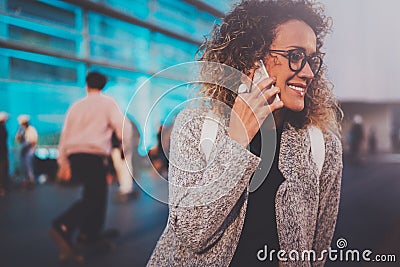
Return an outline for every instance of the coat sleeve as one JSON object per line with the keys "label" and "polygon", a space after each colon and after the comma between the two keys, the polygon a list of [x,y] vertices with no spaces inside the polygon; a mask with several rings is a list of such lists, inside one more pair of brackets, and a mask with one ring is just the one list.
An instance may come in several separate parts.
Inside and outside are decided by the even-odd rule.
{"label": "coat sleeve", "polygon": [[324,266],[328,250],[331,245],[337,219],[339,206],[342,171],[343,164],[342,163],[342,150],[340,140],[332,135],[329,142],[327,144],[327,151],[324,169],[320,178],[319,185],[319,201],[317,222],[313,248],[319,258],[317,262],[312,266]]}
{"label": "coat sleeve", "polygon": [[220,239],[223,234],[232,209],[247,188],[249,180],[259,163],[260,159],[233,140],[227,136],[222,127],[219,128],[210,159],[207,163],[205,157],[200,148],[200,142],[201,130],[204,119],[184,111],[177,118],[171,136],[170,167],[169,174],[170,210],[169,223],[180,242],[194,251],[194,253],[200,254],[204,252]]}

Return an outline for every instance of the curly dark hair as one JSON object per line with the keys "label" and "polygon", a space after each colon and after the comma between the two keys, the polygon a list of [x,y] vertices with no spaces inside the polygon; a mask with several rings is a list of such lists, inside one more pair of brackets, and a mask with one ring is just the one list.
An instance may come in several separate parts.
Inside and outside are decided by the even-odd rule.
{"label": "curly dark hair", "polygon": [[[331,24],[331,19],[324,14],[324,7],[316,2],[308,0],[244,0],[226,15],[221,24],[215,25],[211,37],[201,45],[198,52],[199,60],[207,62],[215,62],[230,66],[244,74],[248,75],[255,66],[256,61],[264,58],[276,36],[277,27],[290,20],[298,20],[303,21],[311,27],[316,35],[317,41],[317,53],[321,53],[324,37],[330,32]],[[305,108],[300,112],[289,112],[288,120],[296,127],[301,128],[309,124],[316,124],[323,130],[332,130],[336,133],[340,134],[340,122],[342,113],[337,101],[332,92],[332,84],[323,76],[327,66],[323,65],[319,73],[313,80],[305,97]],[[211,83],[203,84],[200,94],[222,102],[232,107],[237,94],[217,82]],[[210,70],[206,63],[202,69],[202,73],[220,73],[224,70]],[[223,78],[214,78],[218,81]],[[226,73],[222,76],[227,77]]]}

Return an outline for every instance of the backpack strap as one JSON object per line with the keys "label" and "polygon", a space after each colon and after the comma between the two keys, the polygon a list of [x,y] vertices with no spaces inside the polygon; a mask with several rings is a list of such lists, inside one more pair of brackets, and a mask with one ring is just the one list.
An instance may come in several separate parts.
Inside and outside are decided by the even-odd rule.
{"label": "backpack strap", "polygon": [[[213,117],[210,111],[206,116],[203,124],[201,134],[200,147],[206,157],[206,161],[208,162],[217,135],[218,127],[218,122]],[[320,128],[313,126],[308,126],[308,132],[310,137],[311,147],[311,151],[313,159],[317,166],[319,176],[321,174],[323,165],[325,160],[325,144],[323,134]]]}
{"label": "backpack strap", "polygon": [[200,147],[206,157],[206,161],[208,162],[210,157],[213,146],[217,135],[218,127],[218,123],[216,119],[213,116],[212,112],[209,112],[206,116],[202,127],[200,143]]}
{"label": "backpack strap", "polygon": [[322,168],[324,163],[325,157],[325,144],[323,134],[320,128],[311,125],[308,128],[311,144],[311,151],[313,159],[317,166],[319,176],[320,174],[321,176]]}

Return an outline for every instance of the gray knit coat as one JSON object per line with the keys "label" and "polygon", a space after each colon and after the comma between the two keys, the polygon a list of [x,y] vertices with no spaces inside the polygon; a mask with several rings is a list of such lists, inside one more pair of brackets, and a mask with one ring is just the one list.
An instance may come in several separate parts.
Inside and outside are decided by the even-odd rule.
{"label": "gray knit coat", "polygon": [[[249,188],[249,181],[261,160],[229,137],[225,126],[219,127],[210,159],[208,161],[200,148],[201,132],[205,114],[199,109],[186,109],[177,116],[171,136],[169,179],[169,215],[167,225],[152,254],[147,266],[229,266],[237,246],[245,218]],[[288,252],[292,250],[302,251],[314,249],[317,255],[330,246],[335,226],[338,211],[342,166],[342,148],[338,137],[330,133],[324,133],[325,149],[325,160],[320,177],[316,165],[311,156],[311,145],[307,129],[295,129],[287,124],[282,133],[278,166],[286,180],[279,187],[276,197],[276,217],[280,248]],[[303,261],[282,262],[283,266],[324,266],[325,259],[317,262]]]}

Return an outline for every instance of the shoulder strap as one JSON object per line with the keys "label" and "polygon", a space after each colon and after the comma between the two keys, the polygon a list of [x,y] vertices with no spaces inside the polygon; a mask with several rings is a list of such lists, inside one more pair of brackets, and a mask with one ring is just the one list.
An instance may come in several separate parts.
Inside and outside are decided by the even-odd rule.
{"label": "shoulder strap", "polygon": [[325,146],[323,134],[320,128],[319,128],[315,126],[309,126],[308,129],[309,134],[311,143],[311,150],[312,156],[317,166],[319,176],[321,173],[325,158]]}
{"label": "shoulder strap", "polygon": [[200,143],[200,147],[206,157],[206,161],[208,162],[217,134],[218,128],[218,122],[213,117],[211,112],[209,112],[206,116],[202,127]]}
{"label": "shoulder strap", "polygon": [[[321,173],[325,158],[325,144],[323,134],[320,128],[313,126],[309,126],[308,129],[309,134],[311,143],[311,150],[312,156],[317,166],[319,176]],[[218,128],[218,124],[216,120],[212,118],[212,116],[209,112],[204,121],[202,128],[200,144],[201,149],[205,155],[208,162],[216,137]]]}

